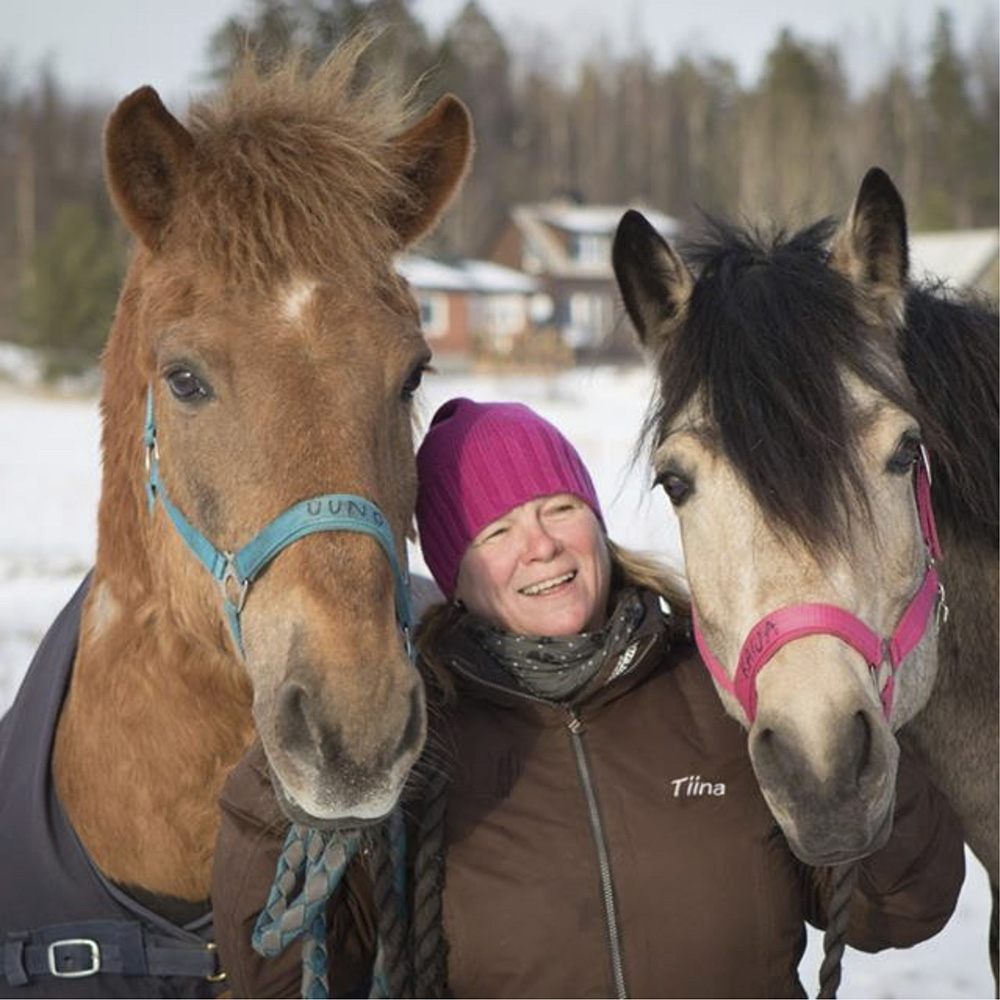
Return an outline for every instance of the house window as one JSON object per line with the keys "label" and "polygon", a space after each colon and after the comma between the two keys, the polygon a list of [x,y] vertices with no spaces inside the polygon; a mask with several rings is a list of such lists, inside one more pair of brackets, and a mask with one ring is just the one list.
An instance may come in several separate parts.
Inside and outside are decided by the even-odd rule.
{"label": "house window", "polygon": [[585,293],[573,293],[569,301],[569,324],[566,333],[566,338],[572,347],[587,347],[597,345],[611,328],[613,321],[613,303],[610,297],[605,295]]}
{"label": "house window", "polygon": [[449,332],[449,308],[448,297],[444,294],[419,291],[417,297],[420,313],[421,326],[424,334],[428,339],[441,338]]}
{"label": "house window", "polygon": [[519,295],[489,295],[482,298],[478,317],[485,331],[493,335],[510,335],[522,332],[526,324],[526,312],[524,298]]}
{"label": "house window", "polygon": [[589,233],[581,233],[574,236],[571,247],[571,257],[577,263],[590,266],[607,265],[610,259],[610,239],[605,235]]}

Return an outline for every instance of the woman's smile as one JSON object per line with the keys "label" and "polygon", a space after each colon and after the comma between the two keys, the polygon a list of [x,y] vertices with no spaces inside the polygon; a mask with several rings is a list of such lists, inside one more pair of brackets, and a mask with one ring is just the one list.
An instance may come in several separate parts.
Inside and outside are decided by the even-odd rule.
{"label": "woman's smile", "polygon": [[518,592],[525,596],[531,597],[540,596],[545,596],[571,582],[576,578],[577,573],[576,569],[561,575],[551,578],[520,588]]}

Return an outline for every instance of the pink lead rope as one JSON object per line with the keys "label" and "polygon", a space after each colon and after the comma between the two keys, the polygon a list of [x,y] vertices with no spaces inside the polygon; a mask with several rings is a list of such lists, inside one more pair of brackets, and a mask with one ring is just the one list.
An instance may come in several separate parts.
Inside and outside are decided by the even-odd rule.
{"label": "pink lead rope", "polygon": [[837,606],[821,603],[807,603],[783,607],[767,614],[752,627],[741,649],[734,678],[730,680],[722,664],[709,650],[699,624],[696,609],[692,606],[694,636],[701,656],[718,684],[737,698],[752,726],[756,716],[757,703],[756,678],[760,671],[777,651],[788,643],[811,634],[829,634],[841,639],[863,656],[877,682],[879,669],[887,658],[891,667],[888,678],[879,695],[887,721],[891,714],[896,670],[925,633],[938,602],[946,616],[944,593],[934,564],[941,554],[930,498],[930,466],[926,449],[921,446],[921,461],[916,465],[914,486],[921,528],[928,553],[928,563],[923,582],[903,614],[892,636],[885,640],[856,616]]}

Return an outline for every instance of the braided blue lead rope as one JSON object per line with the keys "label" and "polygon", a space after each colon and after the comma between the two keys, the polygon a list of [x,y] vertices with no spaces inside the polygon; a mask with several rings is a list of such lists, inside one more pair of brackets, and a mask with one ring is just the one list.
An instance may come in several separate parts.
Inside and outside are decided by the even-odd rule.
{"label": "braided blue lead rope", "polygon": [[[348,865],[359,849],[362,837],[358,831],[321,831],[293,823],[285,840],[267,902],[257,919],[252,936],[253,948],[264,957],[275,957],[299,937],[304,937],[302,959],[302,997],[306,1000],[329,1000],[329,958],[327,952],[326,904],[344,876]],[[393,874],[394,894],[398,918],[405,928],[406,862],[405,826],[401,808],[397,806],[387,819]],[[370,998],[386,998],[392,996],[383,940],[379,936],[372,977]]]}
{"label": "braided blue lead rope", "polygon": [[311,1000],[324,1000],[329,997],[328,959],[326,944],[326,903],[341,881],[348,865],[360,846],[361,836],[357,831],[322,831],[293,824],[286,838],[267,903],[258,917],[252,936],[253,948],[264,957],[273,957],[279,954],[293,941],[304,935],[302,997]]}

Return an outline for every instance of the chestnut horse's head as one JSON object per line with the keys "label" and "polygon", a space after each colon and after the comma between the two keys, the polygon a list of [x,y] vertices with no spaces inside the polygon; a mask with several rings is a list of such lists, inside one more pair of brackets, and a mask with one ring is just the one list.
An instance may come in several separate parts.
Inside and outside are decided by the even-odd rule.
{"label": "chestnut horse's head", "polygon": [[866,176],[848,219],[835,234],[829,221],[771,240],[724,226],[689,255],[695,271],[635,212],[621,221],[613,255],[627,310],[659,369],[660,399],[650,422],[655,473],[677,514],[702,649],[727,709],[749,729],[749,750],[763,793],[797,855],[812,864],[835,863],[865,854],[883,844],[891,827],[898,749],[892,732],[923,707],[936,671],[936,548],[916,406],[899,351],[907,283],[907,239],[903,202],[886,174],[875,169]]}
{"label": "chestnut horse's head", "polygon": [[[294,62],[262,77],[246,62],[219,99],[194,106],[185,126],[171,115],[148,86],[125,98],[111,116],[106,133],[107,175],[113,202],[138,242],[104,360],[105,477],[97,567],[112,589],[142,587],[157,610],[147,627],[178,637],[192,650],[187,662],[226,662],[229,670],[245,672],[252,689],[253,716],[283,801],[291,817],[317,824],[377,820],[392,808],[426,733],[423,693],[400,629],[398,562],[402,560],[416,496],[411,400],[430,357],[414,300],[394,268],[395,255],[430,228],[463,179],[471,152],[471,123],[463,104],[448,96],[413,124],[398,101],[355,85],[360,43],[339,50],[308,79]],[[177,526],[172,510],[215,552],[236,554],[287,511],[285,536],[242,596],[229,570],[212,577]],[[337,505],[356,517],[340,530],[296,531],[297,519]],[[153,503],[147,504],[142,431],[149,420],[155,427]],[[236,629],[225,612],[226,600],[241,607]]]}

